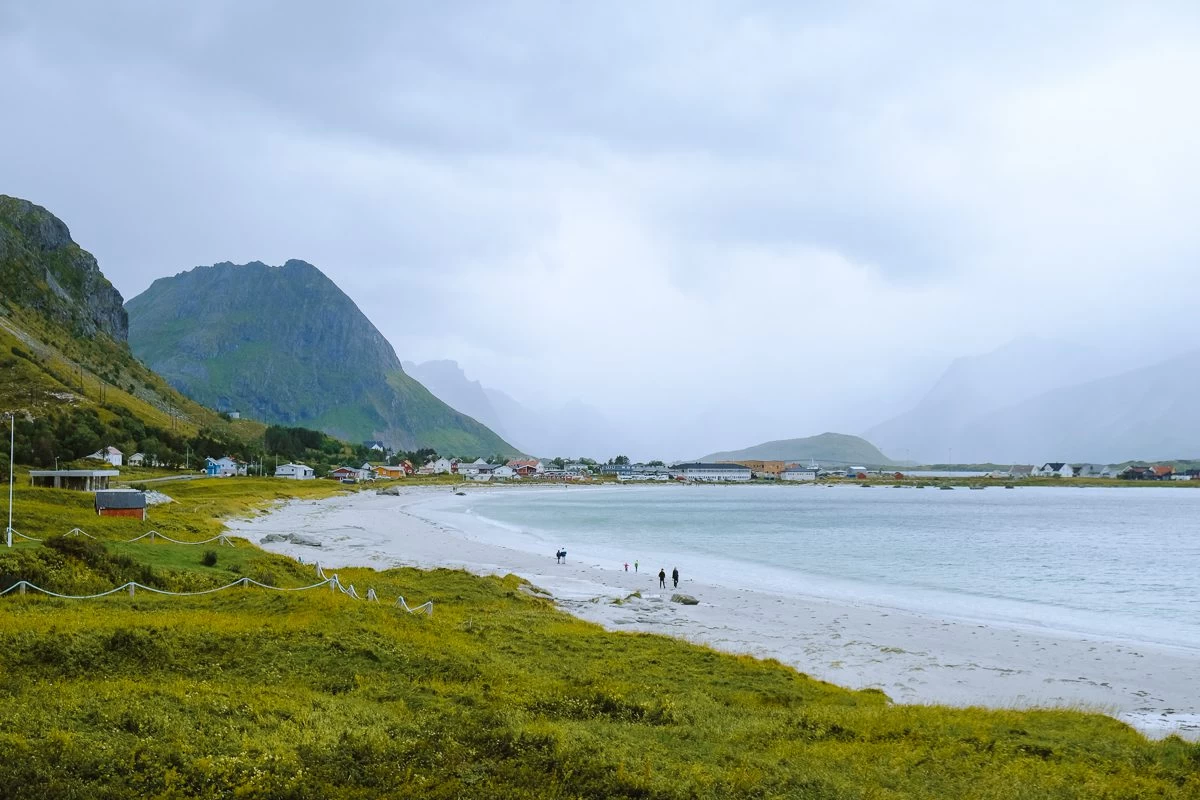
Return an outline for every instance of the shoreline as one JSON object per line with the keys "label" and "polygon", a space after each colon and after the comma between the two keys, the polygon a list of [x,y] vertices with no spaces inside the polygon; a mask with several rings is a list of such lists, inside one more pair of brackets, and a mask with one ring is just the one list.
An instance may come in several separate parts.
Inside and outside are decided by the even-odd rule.
{"label": "shoreline", "polygon": [[1200,740],[1200,702],[1189,686],[1200,671],[1200,651],[908,611],[849,600],[700,583],[684,575],[678,592],[695,596],[701,603],[693,607],[669,602],[674,590],[657,588],[657,564],[628,572],[569,548],[567,564],[559,564],[536,540],[510,532],[456,524],[452,507],[467,502],[448,487],[403,487],[398,497],[363,493],[315,501],[293,501],[255,519],[229,521],[229,531],[258,543],[267,533],[299,533],[322,542],[320,548],[283,541],[259,546],[331,568],[346,566],[452,568],[479,574],[516,574],[549,592],[562,610],[611,630],[664,634],[728,652],[777,659],[813,677],[853,689],[878,688],[898,703],[1005,708],[1071,708],[1110,714],[1154,738],[1173,734]]}

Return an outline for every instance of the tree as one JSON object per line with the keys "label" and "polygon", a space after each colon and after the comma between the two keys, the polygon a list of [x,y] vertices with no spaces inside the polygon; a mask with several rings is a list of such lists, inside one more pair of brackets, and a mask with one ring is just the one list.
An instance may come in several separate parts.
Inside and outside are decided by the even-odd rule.
{"label": "tree", "polygon": [[665,466],[664,462],[660,460],[654,460],[649,462],[648,461],[648,466],[660,467]]}
{"label": "tree", "polygon": [[551,460],[551,465],[558,469],[562,469],[566,466],[566,462],[563,457],[559,456]]}
{"label": "tree", "polygon": [[630,460],[627,456],[623,455],[617,455],[610,463],[617,465],[630,465]]}

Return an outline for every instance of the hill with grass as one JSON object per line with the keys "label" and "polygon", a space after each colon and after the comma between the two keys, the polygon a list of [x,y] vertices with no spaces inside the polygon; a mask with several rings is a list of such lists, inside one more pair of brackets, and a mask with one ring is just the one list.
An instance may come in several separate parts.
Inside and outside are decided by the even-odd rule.
{"label": "hill with grass", "polygon": [[136,450],[159,455],[165,461],[184,460],[185,449],[207,444],[215,452],[261,436],[264,426],[251,422],[233,422],[185,397],[131,355],[127,342],[127,319],[120,294],[103,275],[95,258],[72,239],[67,225],[44,208],[21,199],[0,195],[0,409],[16,411],[16,461],[45,467],[68,462],[111,444],[130,454]]}
{"label": "hill with grass", "polygon": [[740,450],[719,452],[705,456],[702,460],[708,462],[733,462],[747,460],[782,461],[805,462],[814,460],[826,466],[860,465],[865,466],[888,466],[895,463],[868,441],[856,436],[828,432],[815,436],[795,439],[771,441]]}
{"label": "hill with grass", "polygon": [[[893,705],[880,691],[850,691],[805,676],[784,664],[736,656],[656,635],[609,632],[561,612],[548,598],[517,577],[475,577],[455,570],[345,568],[338,571],[341,584],[376,590],[381,602],[360,601],[328,587],[282,592],[251,584],[200,595],[167,595],[141,590],[76,601],[14,592],[0,598],[0,787],[25,800],[128,797],[399,798],[1161,798],[1166,800],[1200,797],[1200,746],[1174,737],[1152,743],[1125,724],[1096,713]],[[291,591],[318,583],[314,568],[237,539],[232,544],[178,544],[161,538],[127,541],[153,528],[179,542],[200,542],[222,531],[218,517],[250,514],[289,495],[324,497],[344,488],[331,482],[288,482],[266,479],[188,481],[165,488],[177,502],[152,508],[148,521],[95,517],[88,496],[18,483],[19,529],[44,541],[22,541],[0,553],[0,592],[21,578],[62,594],[90,594],[132,581],[160,592],[203,592],[243,579]],[[433,616],[409,615],[395,604],[403,595],[411,604],[432,601]],[[63,535],[74,526],[96,538]]]}
{"label": "hill with grass", "polygon": [[518,451],[480,422],[446,405],[405,372],[391,345],[349,298],[315,266],[293,259],[278,268],[257,262],[241,265],[226,263],[197,268],[158,280],[127,304],[132,351],[185,395],[206,405],[272,423],[313,428],[350,441],[381,440],[395,448],[431,447],[441,453],[457,455],[513,454]]}

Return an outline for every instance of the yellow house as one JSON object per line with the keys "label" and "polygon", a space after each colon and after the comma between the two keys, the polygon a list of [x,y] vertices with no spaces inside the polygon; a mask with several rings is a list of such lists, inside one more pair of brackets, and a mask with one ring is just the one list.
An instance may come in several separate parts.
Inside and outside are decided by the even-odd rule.
{"label": "yellow house", "polygon": [[750,469],[754,477],[765,477],[778,478],[779,474],[785,470],[789,462],[781,461],[754,461],[749,460],[735,462]]}

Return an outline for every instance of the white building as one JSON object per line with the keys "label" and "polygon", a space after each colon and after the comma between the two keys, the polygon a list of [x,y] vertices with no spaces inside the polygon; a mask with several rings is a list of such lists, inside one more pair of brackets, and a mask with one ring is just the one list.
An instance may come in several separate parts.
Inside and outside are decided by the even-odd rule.
{"label": "white building", "polygon": [[1061,462],[1047,462],[1032,472],[1035,477],[1047,477],[1054,476],[1068,478],[1073,477],[1074,473],[1073,467],[1069,464]]}
{"label": "white building", "polygon": [[108,446],[86,457],[87,458],[106,462],[113,466],[122,466],[123,460],[123,452],[113,446]]}
{"label": "white building", "polygon": [[205,470],[207,474],[214,476],[231,476],[238,475],[245,476],[247,473],[247,466],[244,462],[240,462],[231,457],[227,456],[219,459],[213,459],[209,457],[205,459]]}
{"label": "white building", "polygon": [[739,464],[727,463],[686,463],[676,465],[671,469],[675,476],[694,481],[717,482],[747,482],[751,480],[752,474],[750,468]]}
{"label": "white building", "polygon": [[809,467],[803,467],[796,465],[791,465],[784,469],[779,475],[780,480],[787,481],[815,481],[817,478],[817,470]]}
{"label": "white building", "polygon": [[513,479],[517,474],[513,467],[506,465],[493,466],[491,473],[494,479],[502,479],[504,480]]}
{"label": "white building", "polygon": [[428,463],[418,470],[419,474],[449,474],[452,470],[452,462],[446,458],[440,458]]}
{"label": "white building", "polygon": [[460,462],[457,466],[457,474],[467,477],[478,475],[483,471],[490,471],[491,465],[482,458],[478,458],[473,462]]}
{"label": "white building", "polygon": [[294,463],[285,464],[277,466],[275,472],[275,477],[301,480],[314,479],[315,475],[314,470],[306,465]]}

